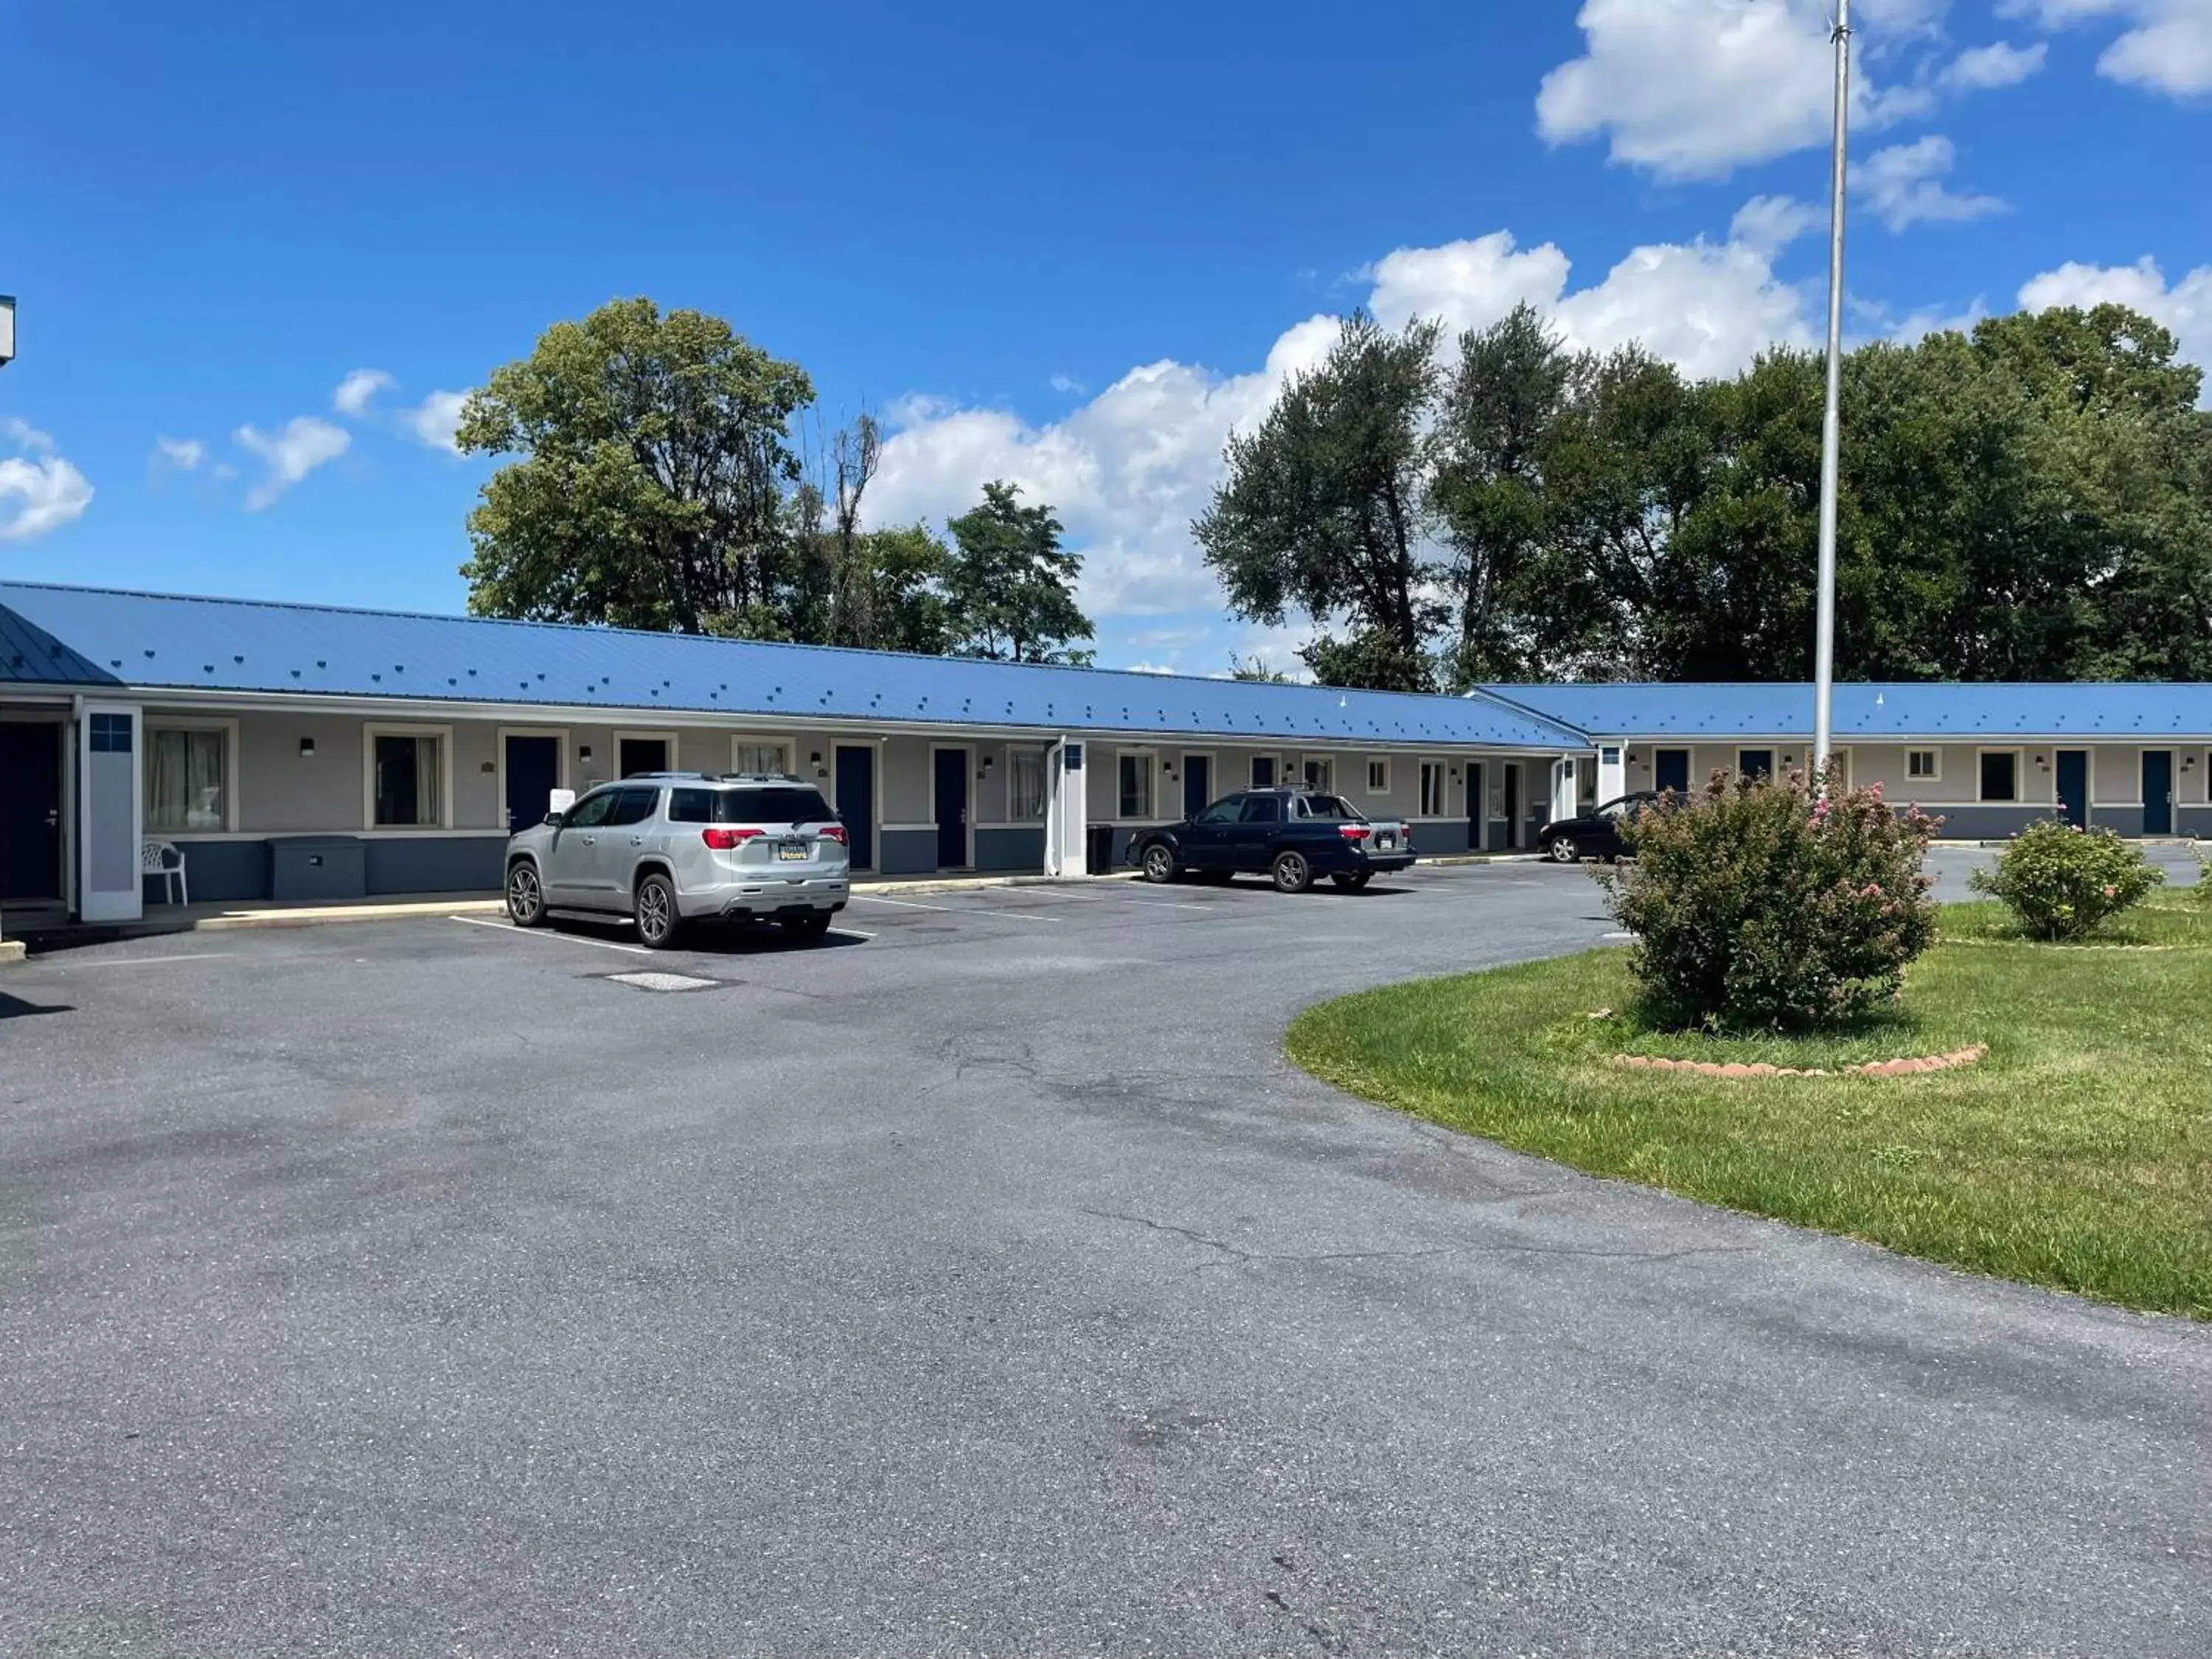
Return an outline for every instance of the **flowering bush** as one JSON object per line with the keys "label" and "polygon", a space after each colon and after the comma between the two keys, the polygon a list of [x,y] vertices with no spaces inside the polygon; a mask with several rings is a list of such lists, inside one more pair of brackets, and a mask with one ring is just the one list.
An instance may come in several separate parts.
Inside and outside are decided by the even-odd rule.
{"label": "flowering bush", "polygon": [[2082,830],[2058,819],[2036,822],[2014,837],[1999,855],[1995,871],[1974,871],[1970,885],[2004,902],[2029,936],[2051,941],[2078,939],[2093,932],[2106,920],[2136,904],[2165,880],[2163,871],[2148,864],[2139,848],[2108,830]]}
{"label": "flowering bush", "polygon": [[1913,808],[1893,811],[1875,785],[1859,790],[1809,786],[1801,775],[1778,782],[1715,775],[1701,793],[1644,813],[1628,832],[1632,859],[1615,872],[1599,872],[1613,916],[1637,938],[1632,960],[1653,1013],[1674,1022],[1721,1028],[1802,1028],[1837,1022],[1869,1011],[1899,992],[1905,967],[1933,941],[1934,908],[1922,867],[1926,846],[1941,823]]}

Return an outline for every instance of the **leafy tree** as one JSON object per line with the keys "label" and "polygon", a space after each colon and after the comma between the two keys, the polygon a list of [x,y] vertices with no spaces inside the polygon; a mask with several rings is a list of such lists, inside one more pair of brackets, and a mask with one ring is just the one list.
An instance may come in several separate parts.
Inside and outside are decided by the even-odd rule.
{"label": "leafy tree", "polygon": [[1518,678],[1536,666],[1525,613],[1540,597],[1528,590],[1529,572],[1540,562],[1550,519],[1546,460],[1559,435],[1559,420],[1580,366],[1540,313],[1524,301],[1496,325],[1461,337],[1457,369],[1444,398],[1443,451],[1432,490],[1454,557],[1452,576],[1459,610],[1457,636],[1446,677],[1456,690],[1486,679]]}
{"label": "leafy tree", "polygon": [[1245,618],[1279,626],[1294,609],[1325,629],[1349,617],[1351,641],[1323,637],[1302,654],[1324,683],[1428,690],[1434,681],[1427,648],[1447,610],[1432,594],[1436,570],[1424,551],[1433,445],[1429,428],[1442,385],[1434,358],[1441,326],[1419,319],[1392,333],[1363,313],[1353,314],[1320,366],[1293,377],[1255,433],[1231,435],[1224,455],[1228,476],[1193,529],[1207,562],[1221,578],[1233,610]]}
{"label": "leafy tree", "polygon": [[882,439],[873,418],[864,410],[851,425],[835,433],[813,467],[814,474],[794,495],[791,510],[805,553],[797,636],[814,643],[944,655],[953,645],[950,607],[943,591],[948,554],[944,544],[921,526],[867,532],[861,527],[862,501],[879,465]]}
{"label": "leafy tree", "polygon": [[798,569],[785,493],[799,476],[787,423],[814,396],[805,371],[751,346],[721,320],[689,309],[664,313],[641,297],[604,305],[580,323],[559,322],[543,333],[529,357],[499,368],[466,404],[456,439],[464,452],[520,455],[489,478],[467,524],[475,555],[465,567],[473,613],[702,633],[787,635]]}
{"label": "leafy tree", "polygon": [[1288,676],[1269,665],[1262,656],[1256,653],[1248,659],[1232,652],[1231,658],[1231,678],[1241,682],[1278,684],[1289,684]]}
{"label": "leafy tree", "polygon": [[983,502],[947,525],[954,543],[942,579],[956,653],[1019,662],[1089,664],[1092,652],[1071,648],[1072,641],[1093,638],[1093,626],[1077,604],[1071,586],[1079,573],[1081,559],[1060,548],[1061,525],[1048,505],[1022,506],[1018,486],[997,480],[985,485]]}

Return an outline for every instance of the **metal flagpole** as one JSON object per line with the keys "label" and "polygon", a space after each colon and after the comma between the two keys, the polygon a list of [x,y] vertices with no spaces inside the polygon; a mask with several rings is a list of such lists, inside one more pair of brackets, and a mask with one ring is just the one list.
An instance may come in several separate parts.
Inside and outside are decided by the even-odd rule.
{"label": "metal flagpole", "polygon": [[1832,37],[1835,61],[1830,252],[1825,406],[1822,434],[1822,471],[1820,509],[1814,759],[1817,775],[1827,767],[1832,757],[1834,604],[1840,440],[1840,374],[1847,169],[1847,141],[1850,28],[1849,0],[1838,0]]}

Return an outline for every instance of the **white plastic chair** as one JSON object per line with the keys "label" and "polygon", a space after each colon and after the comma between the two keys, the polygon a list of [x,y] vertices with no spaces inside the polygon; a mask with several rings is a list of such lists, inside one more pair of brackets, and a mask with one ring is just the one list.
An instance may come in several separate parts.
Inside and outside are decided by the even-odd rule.
{"label": "white plastic chair", "polygon": [[148,838],[142,842],[142,874],[161,877],[166,895],[173,895],[167,902],[180,904],[189,903],[185,855],[174,843],[163,840]]}

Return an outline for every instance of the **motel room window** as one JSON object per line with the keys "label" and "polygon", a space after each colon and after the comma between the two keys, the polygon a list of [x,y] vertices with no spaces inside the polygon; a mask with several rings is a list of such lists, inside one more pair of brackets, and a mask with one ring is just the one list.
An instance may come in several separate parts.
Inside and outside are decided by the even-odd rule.
{"label": "motel room window", "polygon": [[1420,815],[1425,817],[1442,817],[1447,814],[1446,794],[1447,775],[1445,763],[1439,762],[1423,762],[1420,769]]}
{"label": "motel room window", "polygon": [[1009,754],[1009,819],[1017,822],[1040,821],[1045,817],[1047,800],[1045,757],[1042,751],[1017,750]]}
{"label": "motel room window", "polygon": [[1367,792],[1371,794],[1388,794],[1390,790],[1389,762],[1385,758],[1370,758],[1367,763]]}
{"label": "motel room window", "polygon": [[744,774],[782,775],[790,772],[788,746],[781,744],[760,744],[738,742],[733,746],[733,770]]}
{"label": "motel room window", "polygon": [[1980,757],[1980,801],[1999,803],[2015,802],[2019,798],[2019,755],[2013,750],[1984,751]]}
{"label": "motel room window", "polygon": [[1256,756],[1252,758],[1250,770],[1251,787],[1255,789],[1274,787],[1277,777],[1277,763],[1273,756]]}
{"label": "motel room window", "polygon": [[228,787],[227,731],[222,729],[150,729],[148,733],[147,828],[160,832],[215,831],[227,827]]}
{"label": "motel room window", "polygon": [[1149,754],[1124,752],[1119,756],[1118,795],[1118,816],[1124,820],[1142,820],[1152,817],[1152,758]]}
{"label": "motel room window", "polygon": [[1305,787],[1310,791],[1324,793],[1334,793],[1333,759],[1326,757],[1309,757],[1304,760],[1304,777]]}
{"label": "motel room window", "polygon": [[1941,763],[1940,751],[1934,749],[1913,749],[1907,751],[1907,780],[1913,781],[1934,781],[1941,779]]}
{"label": "motel room window", "polygon": [[378,827],[436,827],[441,823],[441,738],[434,734],[403,734],[386,732],[374,736],[374,823]]}

